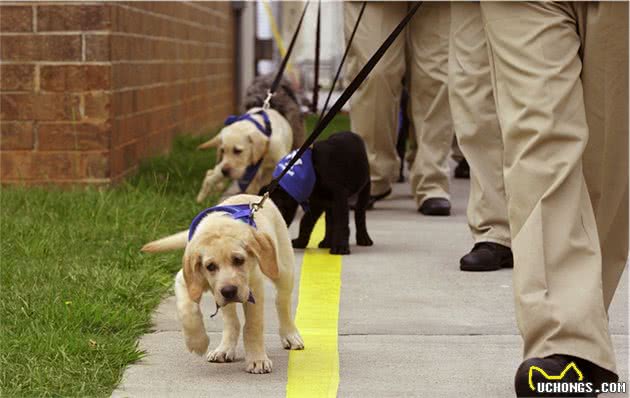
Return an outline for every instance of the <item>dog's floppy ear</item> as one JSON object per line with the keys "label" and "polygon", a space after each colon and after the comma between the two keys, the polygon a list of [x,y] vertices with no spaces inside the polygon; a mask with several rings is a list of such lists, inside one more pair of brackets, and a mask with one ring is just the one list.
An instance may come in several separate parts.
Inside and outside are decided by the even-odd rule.
{"label": "dog's floppy ear", "polygon": [[221,144],[221,132],[219,132],[216,136],[209,140],[199,145],[197,148],[199,150],[219,147]]}
{"label": "dog's floppy ear", "polygon": [[252,146],[252,164],[254,164],[261,160],[266,153],[268,148],[269,143],[269,139],[261,133],[257,131],[249,132],[248,139]]}
{"label": "dog's floppy ear", "polygon": [[255,256],[264,275],[273,280],[278,278],[279,272],[275,247],[271,237],[267,234],[256,231],[252,231],[252,238],[248,244],[248,248]]}
{"label": "dog's floppy ear", "polygon": [[199,302],[204,291],[208,289],[208,282],[203,276],[200,269],[201,265],[201,259],[199,255],[193,254],[185,253],[183,259],[183,273],[185,282],[191,300],[198,303]]}

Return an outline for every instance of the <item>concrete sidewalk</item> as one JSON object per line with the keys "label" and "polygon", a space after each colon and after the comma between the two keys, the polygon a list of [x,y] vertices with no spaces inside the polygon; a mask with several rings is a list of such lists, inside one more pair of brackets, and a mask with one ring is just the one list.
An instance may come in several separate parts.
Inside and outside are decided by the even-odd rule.
{"label": "concrete sidewalk", "polygon": [[[481,274],[459,272],[458,261],[472,246],[465,215],[468,187],[468,180],[456,180],[452,182],[453,217],[426,217],[417,213],[407,183],[396,185],[392,197],[376,204],[376,209],[368,213],[368,229],[375,243],[374,247],[356,247],[352,236],[352,255],[343,257],[342,280],[339,320],[339,397],[513,397],[513,374],[521,359],[521,341],[515,324],[512,293],[511,269]],[[269,292],[265,305],[267,351],[274,364],[273,374],[251,375],[244,372],[242,342],[238,361],[230,364],[213,364],[186,351],[175,312],[174,297],[168,297],[159,307],[154,317],[155,329],[140,340],[140,347],[147,352],[146,358],[128,368],[118,389],[112,395],[117,397],[284,397],[286,392],[288,352],[283,350],[276,332],[277,320]],[[620,373],[628,375],[628,282],[625,274],[609,313]],[[221,320],[207,318],[215,306],[207,299],[203,302],[206,324],[212,348],[220,342]],[[298,270],[304,252],[298,250],[296,260]],[[297,235],[294,221],[292,236]]]}

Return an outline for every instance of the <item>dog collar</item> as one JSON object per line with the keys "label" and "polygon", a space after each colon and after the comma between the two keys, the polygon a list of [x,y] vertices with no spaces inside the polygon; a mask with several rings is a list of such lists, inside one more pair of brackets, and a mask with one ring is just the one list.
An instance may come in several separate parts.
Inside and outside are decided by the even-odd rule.
{"label": "dog collar", "polygon": [[243,204],[241,205],[235,205],[217,206],[205,209],[194,218],[189,228],[188,241],[191,240],[200,222],[209,214],[215,212],[223,212],[230,216],[235,220],[239,220],[255,228],[256,226],[251,209],[250,204]]}
{"label": "dog collar", "polygon": [[[281,179],[278,184],[295,200],[306,210],[308,201],[314,188],[316,180],[316,176],[312,161],[312,149],[308,148],[304,153]],[[283,171],[298,151],[296,149],[284,157],[277,165],[272,175],[274,179]]]}
{"label": "dog collar", "polygon": [[262,163],[262,159],[255,164],[247,166],[243,175],[237,182],[241,192],[245,192],[248,186],[250,185],[254,178]]}
{"label": "dog collar", "polygon": [[[225,119],[224,124],[226,126],[230,125],[238,121],[247,121],[255,125],[256,128],[263,134],[268,137],[270,137],[272,133],[270,120],[268,114],[264,110],[260,110],[252,113],[246,113],[242,115],[230,115]],[[264,126],[251,116],[255,114],[262,117],[264,124]]]}

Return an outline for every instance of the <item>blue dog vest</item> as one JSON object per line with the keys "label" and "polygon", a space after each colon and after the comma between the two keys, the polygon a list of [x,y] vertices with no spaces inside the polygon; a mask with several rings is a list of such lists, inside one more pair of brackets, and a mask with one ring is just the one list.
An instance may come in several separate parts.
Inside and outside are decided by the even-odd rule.
{"label": "blue dog vest", "polygon": [[251,209],[250,204],[243,204],[239,205],[235,205],[217,206],[205,209],[196,216],[190,224],[188,236],[188,241],[191,240],[199,224],[206,215],[215,212],[223,212],[230,216],[235,220],[239,220],[255,228],[256,226]]}
{"label": "blue dog vest", "polygon": [[[313,167],[312,158],[312,149],[308,148],[304,153],[281,179],[278,184],[294,199],[305,209],[309,198],[314,188],[316,180],[316,175]],[[287,165],[293,158],[298,150],[294,150],[283,158],[277,165],[272,175],[275,179],[285,169]]]}
{"label": "blue dog vest", "polygon": [[[231,115],[224,121],[224,125],[227,126],[239,121],[247,121],[255,125],[256,128],[263,134],[268,137],[270,137],[272,133],[270,120],[267,114],[264,110],[260,110],[253,113],[246,113],[242,115]],[[262,159],[255,164],[247,167],[244,174],[237,182],[242,192],[245,192],[250,183],[251,183],[262,163]],[[264,126],[260,124],[257,120],[252,117],[252,114],[262,115],[261,116],[264,122]]]}

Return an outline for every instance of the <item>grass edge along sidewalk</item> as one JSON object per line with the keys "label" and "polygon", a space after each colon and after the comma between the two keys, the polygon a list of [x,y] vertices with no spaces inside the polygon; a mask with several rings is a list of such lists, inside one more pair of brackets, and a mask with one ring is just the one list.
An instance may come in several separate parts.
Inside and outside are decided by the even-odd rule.
{"label": "grass edge along sidewalk", "polygon": [[[214,152],[195,151],[195,147],[208,137],[179,136],[170,154],[143,162],[136,176],[111,189],[81,188],[66,190],[51,188],[3,187],[0,195],[0,394],[7,397],[88,396],[109,396],[122,377],[125,367],[141,358],[143,354],[137,347],[137,339],[151,328],[151,314],[163,296],[171,290],[172,278],[181,265],[181,253],[169,253],[158,256],[140,255],[139,248],[148,241],[185,228],[196,213],[217,201],[216,195],[200,206],[194,200],[206,170],[214,163]],[[334,131],[348,130],[348,116],[340,115],[330,125],[322,138]],[[316,117],[307,117],[308,132],[315,125]]]}
{"label": "grass edge along sidewalk", "polygon": [[[0,195],[0,295],[0,387],[2,396],[108,396],[120,379],[126,365],[139,359],[144,354],[137,349],[137,339],[150,328],[151,314],[161,299],[170,289],[173,275],[181,265],[181,253],[153,256],[140,255],[139,248],[149,240],[185,228],[194,214],[204,207],[193,201],[206,169],[214,162],[214,152],[198,152],[193,149],[207,137],[177,137],[171,154],[144,162],[136,176],[111,189],[81,188],[63,190],[51,188],[4,187]],[[215,195],[205,205],[211,205],[217,200]]]}

